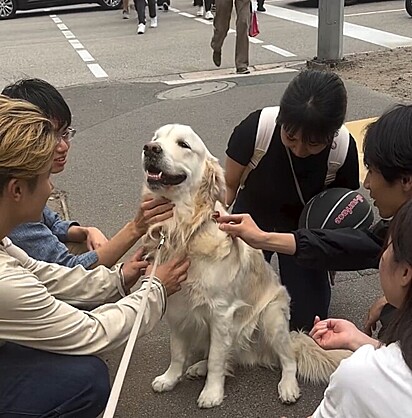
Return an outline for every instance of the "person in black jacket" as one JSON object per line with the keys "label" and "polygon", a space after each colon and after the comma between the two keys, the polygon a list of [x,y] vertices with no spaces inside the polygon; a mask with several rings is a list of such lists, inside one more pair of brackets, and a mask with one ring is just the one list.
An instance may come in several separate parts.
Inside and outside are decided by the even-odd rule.
{"label": "person in black jacket", "polygon": [[[220,228],[233,236],[241,238],[253,247],[282,254],[293,255],[300,265],[338,271],[347,271],[371,268],[378,268],[380,256],[383,249],[383,244],[390,218],[394,216],[402,205],[412,197],[412,105],[399,105],[384,114],[375,122],[368,126],[363,144],[364,162],[368,170],[363,186],[370,191],[370,195],[379,211],[382,220],[371,229],[367,231],[346,228],[335,230],[316,230],[300,229],[290,233],[264,232],[256,225],[251,216],[245,214],[222,216],[218,218]],[[365,331],[369,333],[374,329],[383,309],[390,311],[390,307],[386,306],[386,298],[381,298],[370,308]]]}

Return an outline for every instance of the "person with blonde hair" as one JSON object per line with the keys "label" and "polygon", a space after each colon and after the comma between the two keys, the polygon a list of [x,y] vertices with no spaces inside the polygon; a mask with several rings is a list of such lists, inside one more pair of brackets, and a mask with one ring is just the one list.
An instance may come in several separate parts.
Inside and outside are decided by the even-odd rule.
{"label": "person with blonde hair", "polygon": [[[98,228],[91,226],[84,226],[73,220],[63,220],[58,213],[52,210],[46,205],[43,210],[41,218],[34,222],[21,224],[8,234],[15,245],[21,248],[30,256],[38,260],[55,263],[69,267],[73,267],[79,264],[88,269],[101,265],[111,267],[145,234],[147,223],[161,221],[171,216],[173,205],[165,199],[147,197],[141,204],[134,218],[128,222],[109,240]],[[57,174],[63,172],[67,163],[72,142],[76,130],[71,126],[72,118],[70,108],[58,90],[45,80],[37,79],[22,79],[5,87],[2,92],[7,97],[25,100],[37,106],[53,123],[57,133],[57,141],[50,174]]]}
{"label": "person with blonde hair", "polygon": [[[71,268],[34,260],[13,244],[7,236],[15,227],[24,222],[36,222],[40,217],[51,190],[49,178],[58,137],[53,123],[33,104],[0,96],[0,238],[0,416],[21,416],[40,417],[63,416],[67,418],[96,418],[105,407],[110,389],[107,365],[95,355],[117,348],[126,342],[141,306],[142,295],[148,284],[148,278],[144,277],[139,288],[132,292],[131,288],[137,283],[142,271],[151,272],[151,266],[142,259],[142,251],[138,250],[129,260],[110,269],[103,266],[88,271],[81,265]],[[158,267],[152,283],[139,334],[143,336],[153,329],[165,312],[167,296],[179,290],[181,281],[186,279],[189,260],[175,259]]]}

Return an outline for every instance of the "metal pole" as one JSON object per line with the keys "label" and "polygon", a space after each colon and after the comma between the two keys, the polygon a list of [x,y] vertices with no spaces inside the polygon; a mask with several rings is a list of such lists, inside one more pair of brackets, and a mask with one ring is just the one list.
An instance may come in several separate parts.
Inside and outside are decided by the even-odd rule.
{"label": "metal pole", "polygon": [[318,33],[317,62],[335,62],[343,60],[343,34],[344,12],[344,0],[319,0],[318,21]]}

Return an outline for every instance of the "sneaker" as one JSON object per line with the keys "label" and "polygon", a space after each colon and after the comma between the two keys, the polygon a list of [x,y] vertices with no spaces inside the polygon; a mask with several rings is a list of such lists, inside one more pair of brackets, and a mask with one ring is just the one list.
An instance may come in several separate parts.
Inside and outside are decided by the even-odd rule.
{"label": "sneaker", "polygon": [[164,2],[163,5],[163,9],[166,13],[169,9],[169,6],[167,2]]}
{"label": "sneaker", "polygon": [[151,17],[151,22],[150,27],[153,28],[157,28],[158,24],[157,19],[157,17],[153,17],[152,19]]}
{"label": "sneaker", "polygon": [[207,11],[205,15],[205,19],[208,20],[213,20],[214,18],[214,16],[212,12],[211,11]]}
{"label": "sneaker", "polygon": [[198,10],[196,14],[198,16],[203,16],[204,12],[204,7],[202,6],[198,6]]}
{"label": "sneaker", "polygon": [[213,51],[213,55],[212,57],[214,64],[218,67],[220,67],[221,63],[221,51]]}
{"label": "sneaker", "polygon": [[237,74],[249,74],[250,72],[250,70],[246,67],[241,67],[243,68],[238,68],[236,71]]}
{"label": "sneaker", "polygon": [[266,8],[263,6],[258,6],[257,9],[257,11],[262,12],[266,12]]}
{"label": "sneaker", "polygon": [[130,17],[129,11],[125,10],[123,10],[122,13],[122,18],[125,19],[129,19]]}
{"label": "sneaker", "polygon": [[144,34],[145,32],[145,24],[141,23],[139,24],[138,25],[137,30],[137,34]]}

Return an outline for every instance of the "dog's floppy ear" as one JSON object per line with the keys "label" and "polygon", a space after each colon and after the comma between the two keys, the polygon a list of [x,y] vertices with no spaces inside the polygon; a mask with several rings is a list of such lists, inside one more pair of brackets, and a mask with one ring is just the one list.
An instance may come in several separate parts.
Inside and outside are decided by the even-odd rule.
{"label": "dog's floppy ear", "polygon": [[201,194],[203,199],[205,198],[214,204],[217,200],[224,204],[225,202],[226,186],[225,181],[224,172],[218,161],[215,157],[211,157],[213,158],[208,158],[205,162],[205,166],[204,173],[201,184],[200,189]]}

